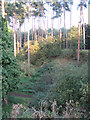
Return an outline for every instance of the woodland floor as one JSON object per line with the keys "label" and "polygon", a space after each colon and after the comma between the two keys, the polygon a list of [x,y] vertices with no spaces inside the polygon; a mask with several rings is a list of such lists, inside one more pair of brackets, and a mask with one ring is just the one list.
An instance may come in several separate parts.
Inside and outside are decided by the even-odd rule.
{"label": "woodland floor", "polygon": [[[37,102],[44,97],[45,97],[46,94],[48,90],[53,83],[55,83],[56,78],[54,77],[57,76],[60,74],[63,74],[63,72],[67,72],[68,70],[68,66],[72,65],[72,67],[75,66],[77,66],[77,60],[71,59],[73,58],[67,59],[67,57],[62,58],[61,56],[58,57],[52,58],[50,62],[46,62],[46,63],[38,67],[35,66],[35,70],[37,69],[41,74],[41,75],[40,79],[36,82],[36,84],[33,88],[33,89],[35,88],[36,93],[26,92],[25,91],[23,92],[19,90],[19,91],[17,90],[12,92],[8,94],[8,105],[10,105],[11,107],[10,106],[9,111],[11,111],[12,107],[12,104],[21,103],[19,104],[24,104],[26,106],[30,105],[33,106],[34,104],[38,104],[35,102]],[[29,89],[29,87],[28,86],[32,83],[28,82],[31,80],[24,79],[23,81],[22,79],[22,86],[19,86],[23,88],[21,89]],[[83,60],[81,60],[80,63],[80,67],[85,64],[87,65],[87,61]],[[6,109],[8,112],[8,107],[7,105],[3,107],[5,108],[3,109]],[[73,68],[72,71],[73,73]]]}

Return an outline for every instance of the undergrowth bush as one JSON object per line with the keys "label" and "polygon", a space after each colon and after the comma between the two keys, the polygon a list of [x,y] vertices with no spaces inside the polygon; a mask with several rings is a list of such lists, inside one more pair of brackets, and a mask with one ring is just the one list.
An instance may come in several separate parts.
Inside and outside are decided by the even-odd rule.
{"label": "undergrowth bush", "polygon": [[12,33],[9,29],[8,31],[7,22],[6,20],[2,18],[2,95],[3,99],[5,98],[8,93],[9,92],[13,90],[17,89],[17,84],[19,81],[19,72],[20,74],[19,70],[18,65],[14,56],[13,46],[13,42],[11,41],[13,41],[11,35]]}
{"label": "undergrowth bush", "polygon": [[68,102],[70,100],[74,100],[75,102],[79,102],[79,103],[82,107],[86,107],[87,102],[88,98],[87,99],[88,89],[88,74],[87,65],[85,64],[81,66],[82,67],[78,69],[77,65],[76,65],[69,63],[68,64],[63,66],[61,64],[59,68],[58,66],[54,67],[56,69],[55,71],[56,81],[52,86],[50,90],[49,90],[47,95],[47,99],[51,100],[56,99],[56,101],[60,104],[64,105],[66,101]]}
{"label": "undergrowth bush", "polygon": [[61,50],[61,55],[64,59],[65,57],[68,58],[72,58],[74,55],[75,57],[75,55],[72,49],[63,49],[65,50]]}
{"label": "undergrowth bush", "polygon": [[[31,64],[38,65],[44,64],[43,63],[47,58],[59,56],[61,52],[60,49],[59,40],[58,40],[55,38],[52,39],[50,35],[48,38],[48,39],[43,38],[43,39],[34,42],[30,41],[30,60]],[[27,48],[28,46],[26,41],[24,48],[24,49],[21,50],[19,54],[17,54],[18,61],[19,60],[24,60],[28,58]]]}

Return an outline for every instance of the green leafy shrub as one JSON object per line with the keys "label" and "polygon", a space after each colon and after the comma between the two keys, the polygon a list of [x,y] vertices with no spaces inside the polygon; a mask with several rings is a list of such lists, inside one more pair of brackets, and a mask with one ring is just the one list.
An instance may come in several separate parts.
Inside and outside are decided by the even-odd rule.
{"label": "green leafy shrub", "polygon": [[[36,65],[42,65],[44,61],[48,58],[55,57],[59,56],[61,52],[60,49],[59,40],[57,40],[54,36],[53,40],[50,35],[48,38],[48,39],[43,38],[43,39],[38,40],[38,42],[34,42],[33,45],[30,40],[30,60],[31,64]],[[20,52],[17,56],[18,60],[26,60],[28,57],[27,48],[27,44],[26,42],[24,49],[20,51]]]}
{"label": "green leafy shrub", "polygon": [[2,19],[2,92],[3,98],[5,97],[8,92],[13,90],[14,88],[14,91],[17,87],[17,83],[19,82],[19,70],[18,65],[14,56],[13,47],[13,41],[11,37],[11,32],[8,31],[7,22],[5,19]]}
{"label": "green leafy shrub", "polygon": [[64,59],[66,57],[67,58],[71,58],[71,57],[75,56],[75,55],[72,49],[63,49],[65,50],[61,50],[61,55]]}
{"label": "green leafy shrub", "polygon": [[27,98],[18,96],[10,95],[9,94],[8,99],[10,103],[13,103],[18,104],[16,103],[27,105],[29,104],[29,101],[33,98]]}
{"label": "green leafy shrub", "polygon": [[47,95],[47,99],[51,100],[56,99],[56,101],[60,104],[66,105],[65,104],[65,102],[70,100],[74,100],[75,102],[77,101],[82,105],[85,107],[87,103],[88,86],[88,74],[87,65],[85,64],[80,67],[82,68],[78,68],[77,65],[71,63],[67,63],[69,64],[62,66],[61,64],[60,67],[58,67],[59,65],[53,68],[57,69],[55,70],[56,72],[55,71],[56,82],[51,86],[51,90],[50,88]]}
{"label": "green leafy shrub", "polygon": [[72,51],[74,51],[77,49],[78,39],[78,28],[74,26],[73,26],[68,34],[68,39],[67,37],[69,47],[74,50]]}

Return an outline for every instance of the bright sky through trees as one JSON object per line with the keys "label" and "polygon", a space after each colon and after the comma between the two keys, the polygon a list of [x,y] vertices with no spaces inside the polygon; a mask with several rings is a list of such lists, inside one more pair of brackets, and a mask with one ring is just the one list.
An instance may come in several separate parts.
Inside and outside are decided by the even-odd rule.
{"label": "bright sky through trees", "polygon": [[[72,25],[77,27],[78,23],[78,21],[80,13],[80,8],[77,9],[77,7],[80,1],[78,0],[74,0],[73,6],[72,9]],[[48,24],[50,29],[51,27],[51,12],[50,9],[48,13],[46,10],[46,16],[45,14],[46,18],[43,19],[45,19],[45,23],[47,26],[47,16],[48,18]],[[66,11],[66,28],[70,28],[70,12]],[[88,5],[87,8],[84,8],[84,20],[87,25],[88,23]],[[54,19],[54,26],[53,24],[54,28],[58,29],[59,27],[60,21],[59,23],[60,19],[61,18],[58,18]],[[29,26],[30,30],[32,27],[32,18],[30,18],[30,22]],[[64,17],[62,13],[62,28],[64,25],[64,19],[63,21]],[[38,28],[38,18],[36,18],[36,28]],[[26,24],[26,29],[28,25],[28,20],[27,19],[25,20]],[[46,3],[45,7],[48,11],[48,6]],[[22,26],[22,31],[24,31],[24,23]],[[43,27],[44,29],[44,26]]]}

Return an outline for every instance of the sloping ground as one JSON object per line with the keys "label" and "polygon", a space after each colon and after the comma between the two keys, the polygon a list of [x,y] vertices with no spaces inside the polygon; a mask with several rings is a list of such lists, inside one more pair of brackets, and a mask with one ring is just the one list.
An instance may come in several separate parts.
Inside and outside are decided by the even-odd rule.
{"label": "sloping ground", "polygon": [[[52,100],[56,99],[55,100],[59,103],[63,102],[64,103],[67,98],[66,90],[68,94],[69,94],[68,91],[73,91],[71,90],[74,85],[75,89],[76,90],[77,90],[76,88],[79,85],[76,83],[82,84],[79,82],[81,82],[86,79],[86,81],[87,83],[88,73],[88,65],[86,60],[82,59],[82,61],[80,61],[80,67],[77,66],[77,62],[75,59],[71,58],[67,59],[68,58],[64,56],[62,59],[62,56],[58,56],[60,57],[53,58],[49,61],[51,62],[45,62],[42,66],[38,67],[33,68],[33,70],[31,78],[25,77],[24,76],[23,72],[22,74],[22,78],[19,85],[18,84],[19,88],[18,90],[11,93],[9,93],[9,102],[13,104],[13,103],[15,104],[19,103],[24,105],[27,106],[34,106],[38,108],[40,101],[45,100],[43,101]],[[67,90],[67,88],[65,88],[65,86],[71,88]],[[67,84],[69,80],[70,82],[71,83]],[[76,94],[75,96],[77,97],[78,95]],[[86,86],[86,83],[85,84],[84,86]],[[71,81],[74,80],[74,82]],[[61,86],[58,85],[62,84],[61,85]],[[75,87],[75,84],[77,86]],[[71,97],[73,98],[72,95]],[[23,91],[24,89],[24,93]]]}
{"label": "sloping ground", "polygon": [[32,96],[33,95],[29,95],[28,93],[28,95],[24,93],[18,93],[12,92],[7,95],[9,96],[15,96],[27,98],[31,98]]}
{"label": "sloping ground", "polygon": [[[72,74],[76,74],[75,72],[79,73],[78,72],[78,68],[79,69],[77,65],[77,61],[75,60],[65,58],[67,57],[63,58],[62,59],[60,55],[59,57],[53,58],[52,59],[49,63],[46,63],[41,66],[37,68],[35,68],[37,72],[35,73],[34,77],[31,78],[33,79],[28,79],[28,81],[26,77],[24,80],[24,77],[21,81],[22,85],[21,83],[20,89],[24,90],[23,89],[27,90],[27,92],[22,92],[18,93],[17,91],[17,93],[13,92],[15,93],[10,93],[10,96],[15,96],[27,98],[32,97],[32,101],[30,103],[40,102],[39,101],[39,100],[45,98],[48,91],[52,86],[53,84],[57,82],[57,80],[64,78],[64,74],[67,73],[66,76]],[[84,65],[82,64],[80,68],[81,69],[80,74],[82,75],[81,71],[82,73],[84,70],[82,69],[86,69],[87,71],[86,67],[87,69],[87,62],[86,64],[84,60]],[[33,94],[29,92],[30,90],[33,91],[35,91],[35,94]],[[37,73],[38,75],[38,76],[36,75]]]}
{"label": "sloping ground", "polygon": [[[37,68],[34,69],[36,69],[38,74],[40,74],[40,76],[38,80],[37,81],[37,76],[34,77],[32,81],[34,81],[34,79],[36,79],[35,84],[31,83],[30,80],[31,79],[24,78],[19,82],[22,83],[18,86],[20,86],[20,88],[19,92],[18,89],[15,93],[15,91],[8,94],[8,96],[11,102],[12,101],[13,103],[13,99],[11,100],[10,98],[14,97],[15,99],[15,95],[17,99],[20,98],[32,98],[32,96],[35,100],[31,102],[37,101],[37,98],[39,101],[41,96],[41,98],[45,97],[46,94],[50,86],[51,85],[52,85],[55,80],[55,72],[54,74],[56,67],[57,69],[56,65],[57,66],[68,64],[66,63],[70,61],[69,60],[62,58],[62,59],[59,57],[56,58],[52,59],[52,61],[48,63],[46,63],[41,66]],[[30,93],[29,90],[30,90],[31,90],[32,87],[32,90],[37,91],[35,93],[35,94]],[[20,90],[22,90],[26,89],[25,90],[27,89],[28,90],[27,92],[23,92],[21,91],[20,93]],[[36,100],[35,98],[36,96]]]}

